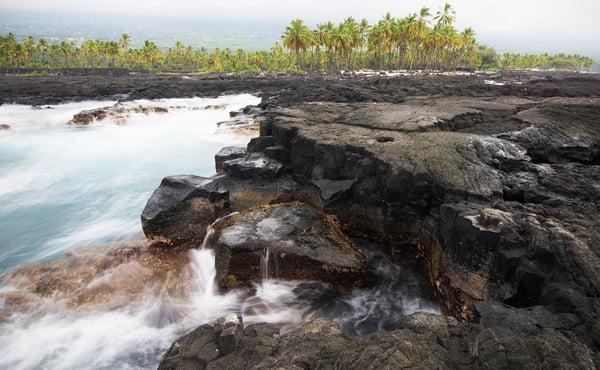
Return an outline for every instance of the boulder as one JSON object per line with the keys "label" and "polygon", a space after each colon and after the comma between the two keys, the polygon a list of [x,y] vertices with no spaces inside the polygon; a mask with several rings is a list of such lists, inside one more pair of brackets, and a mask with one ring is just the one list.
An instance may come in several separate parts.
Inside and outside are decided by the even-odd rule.
{"label": "boulder", "polygon": [[217,332],[217,340],[218,348],[221,354],[226,355],[236,350],[239,346],[242,334],[243,326],[243,320],[240,313],[228,315],[219,319],[216,324]]}
{"label": "boulder", "polygon": [[182,337],[172,344],[169,350],[164,354],[158,367],[159,370],[180,370],[205,369],[210,362],[218,358],[220,354],[216,340],[216,331],[215,327],[208,325],[203,325]]}
{"label": "boulder", "polygon": [[300,203],[288,203],[279,205],[260,207],[242,212],[219,225],[215,235],[216,243],[215,251],[216,259],[217,279],[220,286],[230,288],[268,278],[278,278],[292,280],[316,280],[334,283],[338,286],[349,286],[360,285],[366,266],[366,258],[339,229],[322,214],[310,206]]}
{"label": "boulder", "polygon": [[248,152],[261,152],[265,150],[266,148],[277,145],[275,139],[271,136],[258,136],[260,137],[252,138],[250,141],[247,146]]}
{"label": "boulder", "polygon": [[167,177],[163,179],[160,185],[154,192],[148,201],[141,215],[142,227],[146,236],[150,241],[170,246],[184,243],[190,245],[195,245],[203,240],[206,231],[206,227],[223,214],[228,205],[229,199],[229,191],[220,185],[218,179],[195,176],[183,175]]}
{"label": "boulder", "polygon": [[277,160],[266,157],[263,153],[251,153],[245,156],[223,162],[223,170],[235,177],[238,177],[243,179],[258,178],[274,178],[280,175],[283,170],[283,164]]}
{"label": "boulder", "polygon": [[236,147],[230,146],[232,147],[225,147],[220,150],[215,156],[215,165],[217,173],[218,173],[223,171],[223,163],[226,161],[242,157],[246,154],[246,148],[242,147]]}

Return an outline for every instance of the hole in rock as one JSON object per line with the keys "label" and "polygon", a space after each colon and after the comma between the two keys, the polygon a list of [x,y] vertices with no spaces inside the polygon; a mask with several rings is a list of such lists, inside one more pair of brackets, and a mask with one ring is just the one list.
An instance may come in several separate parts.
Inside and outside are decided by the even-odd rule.
{"label": "hole in rock", "polygon": [[393,142],[394,140],[394,138],[393,137],[385,136],[380,136],[375,138],[376,141],[382,143],[389,142]]}

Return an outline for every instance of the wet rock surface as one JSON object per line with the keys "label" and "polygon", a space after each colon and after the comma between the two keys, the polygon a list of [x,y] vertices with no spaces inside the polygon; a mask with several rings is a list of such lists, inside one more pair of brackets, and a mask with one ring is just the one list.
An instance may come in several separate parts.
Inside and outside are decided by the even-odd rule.
{"label": "wet rock surface", "polygon": [[[417,313],[403,318],[392,331],[348,337],[329,321],[314,321],[286,334],[273,325],[256,323],[227,334],[230,346],[221,354],[216,328],[206,325],[187,335],[161,364],[162,368],[282,368],[296,366],[306,368],[572,368],[591,369],[600,367],[600,155],[600,76],[564,73],[508,73],[462,76],[345,77],[334,75],[278,75],[194,76],[188,79],[162,76],[98,78],[91,84],[86,76],[21,78],[0,75],[1,101],[41,104],[86,98],[110,98],[122,93],[128,99],[218,95],[227,92],[252,92],[261,94],[260,137],[251,142],[244,156],[223,161],[223,173],[211,179],[178,178],[164,182],[154,194],[142,216],[145,232],[152,240],[197,246],[208,224],[224,214],[240,210],[237,220],[249,229],[226,242],[246,248],[265,244],[256,231],[263,211],[276,209],[276,204],[299,201],[334,219],[344,233],[368,237],[388,245],[390,255],[418,257],[448,317]],[[260,274],[260,253],[236,267],[234,273]],[[220,232],[236,225],[223,223]]]}
{"label": "wet rock surface", "polygon": [[153,242],[170,246],[183,243],[189,246],[200,246],[206,232],[206,227],[223,214],[229,200],[229,192],[214,179],[197,176],[172,176],[164,179],[148,201],[141,215],[142,227],[147,238]]}
{"label": "wet rock surface", "polygon": [[216,241],[215,252],[218,283],[223,287],[231,288],[254,281],[258,282],[266,278],[276,278],[288,280],[314,280],[327,282],[342,286],[360,285],[366,268],[366,258],[340,230],[315,209],[303,203],[289,203],[252,209],[232,216],[225,222],[218,225],[215,236]]}
{"label": "wet rock surface", "polygon": [[127,117],[132,114],[143,114],[147,115],[152,114],[162,114],[167,113],[170,111],[183,109],[202,110],[220,110],[225,109],[225,105],[207,105],[199,107],[169,106],[170,107],[150,106],[138,105],[134,106],[124,105],[120,103],[116,103],[115,105],[94,109],[82,111],[74,115],[72,119],[66,123],[70,125],[85,126],[100,122],[109,119],[113,122],[120,125],[125,124]]}
{"label": "wet rock surface", "polygon": [[391,369],[404,368],[573,368],[592,369],[598,364],[594,362],[595,354],[580,341],[572,341],[561,332],[565,328],[553,319],[551,314],[539,307],[522,312],[503,305],[492,305],[484,304],[481,308],[479,323],[460,323],[455,318],[422,313],[413,314],[403,319],[398,330],[364,336],[345,336],[336,325],[324,320],[312,321],[289,333],[281,333],[275,324],[252,324],[243,330],[239,348],[230,354],[214,356],[217,328],[203,326],[179,340],[180,346],[176,351],[172,348],[164,357],[159,369],[183,369],[182,360],[192,358],[204,366],[194,368],[226,368],[230,369],[263,368],[273,369],[288,368],[387,368]]}
{"label": "wet rock surface", "polygon": [[108,119],[112,120],[118,124],[124,124],[128,115],[134,113],[150,114],[151,113],[167,113],[169,108],[161,107],[147,107],[143,106],[131,107],[123,107],[118,105],[110,107],[106,107],[89,110],[85,110],[75,114],[68,124],[71,125],[85,126]]}
{"label": "wet rock surface", "polygon": [[223,163],[226,161],[239,158],[245,156],[246,152],[246,148],[242,147],[223,147],[215,156],[215,167],[217,172],[223,172]]}
{"label": "wet rock surface", "polygon": [[275,178],[282,173],[284,167],[282,163],[274,159],[267,157],[261,153],[250,153],[250,154],[234,159],[224,161],[222,167],[224,171],[235,177],[244,179],[255,178]]}
{"label": "wet rock surface", "polygon": [[[281,97],[269,100],[271,106],[260,118],[260,137],[250,141],[246,158],[276,158],[286,171],[270,174],[274,179],[290,176],[293,184],[286,196],[307,202],[326,213],[334,214],[345,232],[390,243],[390,253],[421,257],[431,283],[449,317],[415,314],[402,319],[399,330],[347,338],[330,322],[309,323],[292,332],[281,334],[268,324],[244,329],[239,350],[205,363],[211,367],[279,367],[284,366],[358,368],[364,367],[491,368],[594,368],[600,366],[600,327],[600,225],[597,217],[600,195],[599,159],[600,129],[600,84],[594,76],[577,88],[535,90],[549,81],[542,79],[526,81],[517,86],[490,84],[485,94],[478,89],[477,81],[457,94],[457,82],[437,91],[436,99],[423,95],[419,84],[402,98],[384,94],[388,85],[401,85],[398,81],[382,80],[368,92],[359,82],[328,97],[322,88],[311,90],[313,102],[303,100],[307,90],[296,91],[296,98],[280,105]],[[256,246],[256,221],[243,236],[229,241]],[[252,176],[229,170],[227,176],[252,183]],[[273,343],[266,352],[254,352],[252,343]],[[245,165],[249,173],[260,174],[260,166]],[[251,263],[258,273],[259,260]]]}

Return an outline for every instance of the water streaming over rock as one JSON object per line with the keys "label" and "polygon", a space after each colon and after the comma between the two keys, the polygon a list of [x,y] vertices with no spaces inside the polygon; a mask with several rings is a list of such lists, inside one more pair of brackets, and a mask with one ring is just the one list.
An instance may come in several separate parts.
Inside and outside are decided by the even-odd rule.
{"label": "water streaming over rock", "polygon": [[270,279],[269,261],[270,257],[270,248],[266,247],[264,251],[263,255],[261,258],[260,264],[261,274],[263,282],[268,282]]}
{"label": "water streaming over rock", "polygon": [[[219,219],[208,228],[201,248],[188,251],[147,248],[144,242],[117,243],[107,247],[105,243],[139,236],[139,213],[150,193],[163,176],[175,173],[211,174],[213,167],[213,154],[221,147],[241,139],[220,133],[212,136],[214,126],[201,126],[221,121],[228,111],[192,109],[198,106],[225,104],[233,110],[256,101],[253,96],[214,99],[147,102],[143,104],[183,107],[158,116],[132,114],[124,126],[101,124],[83,128],[64,127],[64,122],[79,110],[105,106],[107,102],[76,103],[38,110],[20,106],[0,106],[0,116],[15,129],[0,135],[0,220],[3,232],[0,250],[1,269],[12,269],[0,278],[0,368],[112,369],[155,368],[162,353],[177,337],[198,326],[233,312],[241,312],[247,325],[259,322],[277,323],[285,332],[314,317],[326,317],[338,322],[347,333],[354,334],[393,328],[399,317],[417,310],[439,312],[436,303],[422,295],[414,273],[404,267],[396,269],[390,260],[371,253],[369,259],[377,280],[369,287],[342,294],[321,283],[277,280],[277,255],[267,248],[261,264],[263,280],[247,288],[220,293],[215,282],[216,274],[214,249]],[[260,224],[262,232],[269,234],[276,225],[268,218]],[[55,260],[14,267],[19,264],[57,256]],[[89,243],[102,245],[90,248],[80,248]]]}

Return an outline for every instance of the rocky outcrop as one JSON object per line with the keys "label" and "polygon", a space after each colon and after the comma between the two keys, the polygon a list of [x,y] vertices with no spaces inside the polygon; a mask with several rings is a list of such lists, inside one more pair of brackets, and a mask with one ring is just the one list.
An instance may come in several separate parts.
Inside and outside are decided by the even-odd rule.
{"label": "rocky outcrop", "polygon": [[[542,305],[551,313],[570,313],[578,317],[582,342],[596,349],[595,326],[589,323],[599,318],[598,302],[599,240],[596,217],[600,188],[594,148],[598,143],[598,126],[591,123],[600,118],[594,99],[550,99],[537,103],[527,100],[493,99],[477,102],[471,99],[447,98],[433,103],[411,100],[410,107],[383,112],[384,104],[308,104],[273,111],[262,119],[261,134],[268,142],[290,152],[287,167],[301,185],[315,187],[321,206],[337,216],[345,230],[388,241],[393,252],[422,255],[447,312],[463,320],[474,320],[476,302],[489,300],[506,303],[518,308]],[[537,147],[521,139],[519,132],[531,129],[533,120],[525,121],[519,113],[533,110],[547,112],[534,126],[565,138],[587,143],[582,146],[555,139]],[[413,122],[419,103],[430,116],[427,132],[415,132]],[[451,124],[458,107],[464,107],[477,121],[470,125]],[[490,137],[490,129],[499,134]]]}
{"label": "rocky outcrop", "polygon": [[201,107],[173,106],[164,107],[162,106],[144,106],[142,105],[132,106],[116,103],[116,105],[82,111],[74,115],[72,119],[67,124],[72,125],[85,126],[108,119],[115,123],[120,125],[125,124],[128,117],[132,114],[157,114],[168,113],[169,111],[185,109],[188,110],[220,110],[225,109],[226,105],[221,104],[200,106]]}
{"label": "rocky outcrop", "polygon": [[266,278],[276,278],[288,280],[314,280],[328,282],[341,286],[359,285],[363,277],[366,266],[366,258],[340,230],[315,209],[303,203],[290,203],[251,209],[232,216],[217,226],[215,252],[218,284],[223,287],[232,288],[252,281],[258,282]]}
{"label": "rocky outcrop", "polygon": [[[230,193],[231,209],[242,211],[219,228],[220,257],[221,285],[226,288],[256,278],[266,247],[292,239],[283,231],[274,242],[261,235],[259,224],[281,202],[302,201],[326,216],[348,234],[368,237],[388,245],[390,255],[418,257],[448,317],[411,315],[402,322],[399,330],[362,337],[346,337],[330,322],[307,323],[291,333],[280,334],[274,326],[261,324],[243,329],[239,347],[231,353],[202,361],[209,367],[365,367],[490,368],[555,367],[594,368],[599,366],[600,336],[600,221],[597,216],[600,198],[600,133],[599,86],[597,82],[569,92],[546,88],[548,80],[542,79],[520,85],[486,85],[487,93],[475,99],[469,96],[481,92],[475,88],[466,94],[441,90],[435,99],[410,93],[387,96],[388,82],[369,88],[360,84],[317,88],[312,91],[288,89],[276,98],[264,99],[269,108],[260,119],[260,137],[251,140],[244,156],[223,162],[224,174],[218,179]],[[232,263],[232,249],[254,252]],[[274,262],[268,263],[269,271],[276,271]]]}
{"label": "rocky outcrop", "polygon": [[[539,104],[531,108],[519,111],[516,117],[529,125],[527,127],[518,131],[503,134],[502,137],[517,142],[526,148],[529,154],[535,162],[550,163],[560,163],[577,162],[587,164],[600,164],[600,134],[595,126],[594,122],[600,114],[600,98],[578,98],[560,99],[552,98],[543,101]],[[593,122],[586,122],[589,118]]]}
{"label": "rocky outcrop", "polygon": [[163,357],[161,362],[158,367],[159,370],[194,369],[204,369],[208,367],[210,363],[237,350],[240,346],[244,329],[241,314],[231,314],[219,319],[214,326],[206,325],[200,327],[189,333],[175,342]]}
{"label": "rocky outcrop", "polygon": [[262,178],[275,178],[282,173],[284,167],[282,163],[274,159],[267,157],[261,153],[250,153],[250,154],[234,159],[224,161],[222,166],[224,171],[235,177],[243,179]]}
{"label": "rocky outcrop", "polygon": [[239,158],[245,156],[246,152],[246,148],[242,147],[223,147],[215,156],[215,166],[217,173],[222,172],[223,170],[223,163],[226,161]]}
{"label": "rocky outcrop", "polygon": [[[279,106],[294,106],[304,102],[338,102],[342,103],[373,102],[400,103],[409,97],[447,97],[456,96],[483,99],[487,97],[520,97],[533,98],[555,96],[563,97],[584,96],[600,96],[600,77],[596,74],[587,74],[556,72],[502,72],[491,76],[487,73],[426,73],[414,75],[385,77],[377,76],[346,76],[338,74],[309,73],[207,74],[188,76],[145,73],[126,73],[115,77],[107,72],[108,68],[96,69],[86,69],[86,75],[52,75],[34,76],[0,75],[0,103],[14,103],[40,105],[71,101],[111,99],[115,98],[128,100],[194,97],[213,97],[228,93],[260,93],[264,98],[261,108],[269,108]],[[505,84],[501,86],[488,85],[484,82],[491,79]]]}
{"label": "rocky outcrop", "polygon": [[0,124],[0,131],[5,130],[6,130],[10,129],[10,125],[6,124]]}
{"label": "rocky outcrop", "polygon": [[216,123],[220,129],[225,129],[236,134],[247,135],[251,137],[258,135],[258,125],[256,120],[259,115],[263,113],[263,108],[257,106],[249,105],[237,111],[232,111],[229,113],[230,117],[228,120]]}
{"label": "rocky outcrop", "polygon": [[243,329],[239,348],[227,354],[216,351],[220,327],[205,325],[178,340],[162,359],[159,369],[183,369],[189,364],[198,368],[222,368],[235,369],[258,368],[275,369],[299,367],[304,368],[336,368],[353,369],[376,368],[456,368],[467,367],[472,369],[547,368],[569,368],[592,369],[598,365],[597,356],[581,342],[564,335],[563,330],[571,325],[568,316],[561,321],[557,320],[543,308],[539,307],[521,311],[502,305],[478,304],[478,323],[461,323],[450,317],[421,313],[411,315],[403,319],[398,330],[362,336],[349,337],[343,334],[335,324],[324,320],[313,320],[288,333],[280,333],[277,326],[268,324],[254,324]]}
{"label": "rocky outcrop", "polygon": [[67,124],[72,125],[85,126],[107,119],[113,120],[117,124],[124,124],[128,115],[132,113],[141,113],[145,114],[154,113],[167,113],[168,109],[164,107],[151,107],[147,106],[127,107],[119,106],[118,104],[114,106],[100,108],[89,110],[85,110],[75,114],[71,120]]}
{"label": "rocky outcrop", "polygon": [[153,242],[172,246],[178,244],[184,243],[190,246],[199,246],[203,239],[208,225],[225,213],[229,200],[229,193],[216,179],[197,176],[172,176],[164,179],[148,201],[141,215],[142,227],[146,237]]}

